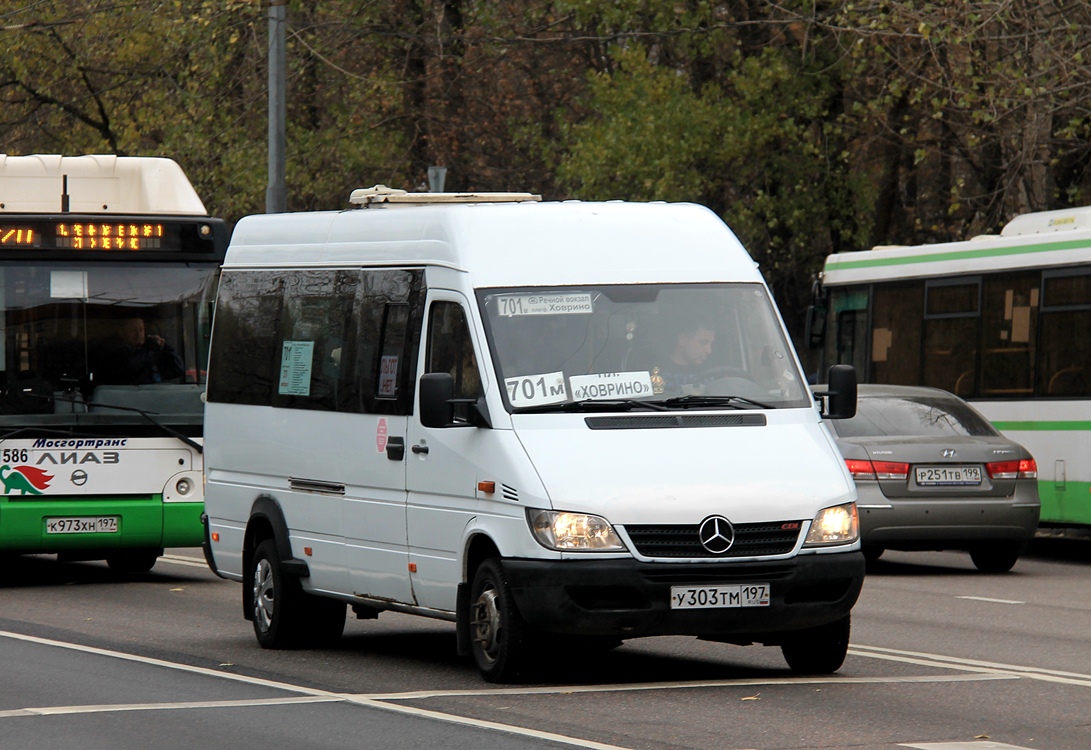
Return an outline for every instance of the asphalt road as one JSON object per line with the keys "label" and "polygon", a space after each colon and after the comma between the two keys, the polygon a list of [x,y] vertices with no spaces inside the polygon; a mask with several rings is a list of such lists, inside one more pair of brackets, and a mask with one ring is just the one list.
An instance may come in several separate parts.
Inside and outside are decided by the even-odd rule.
{"label": "asphalt road", "polygon": [[1040,541],[1009,575],[981,576],[963,553],[889,553],[872,566],[854,614],[851,652],[839,674],[822,678],[796,678],[774,648],[725,646],[686,638],[639,639],[598,657],[551,654],[552,667],[536,684],[502,688],[482,682],[471,663],[456,656],[452,624],[387,613],[375,621],[350,620],[339,648],[316,651],[262,651],[241,614],[240,585],[216,579],[205,567],[198,550],[170,550],[149,574],[119,580],[101,563],[60,564],[50,557],[17,558],[0,565],[0,750],[229,747],[233,744],[290,748],[563,747],[729,750],[791,748],[973,750],[1089,750],[1091,740],[1091,542]]}

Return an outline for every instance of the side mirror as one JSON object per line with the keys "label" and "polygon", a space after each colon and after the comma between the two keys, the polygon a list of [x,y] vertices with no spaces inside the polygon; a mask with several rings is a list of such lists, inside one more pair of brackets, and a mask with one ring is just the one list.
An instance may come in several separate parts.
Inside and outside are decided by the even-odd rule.
{"label": "side mirror", "polygon": [[[474,427],[492,428],[492,424],[484,398],[468,399],[454,398],[454,379],[449,373],[437,372],[422,375],[420,379],[420,420],[422,425],[429,428]],[[455,409],[457,405],[466,405],[467,419],[455,419]]]}
{"label": "side mirror", "polygon": [[843,364],[831,366],[828,372],[828,390],[824,395],[828,397],[828,406],[825,417],[832,419],[849,419],[856,415],[857,403],[857,380],[854,366]]}
{"label": "side mirror", "polygon": [[452,423],[454,418],[454,407],[451,402],[454,397],[454,379],[448,372],[425,373],[420,377],[419,388],[420,422],[423,426],[431,428],[443,428]]}

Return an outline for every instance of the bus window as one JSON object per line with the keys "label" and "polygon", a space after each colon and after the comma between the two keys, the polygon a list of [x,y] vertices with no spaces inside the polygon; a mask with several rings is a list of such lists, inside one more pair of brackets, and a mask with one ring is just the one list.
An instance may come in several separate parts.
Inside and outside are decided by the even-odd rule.
{"label": "bus window", "polygon": [[983,286],[981,381],[981,395],[1002,397],[1030,395],[1033,391],[1036,338],[1040,277],[1039,273],[1020,273],[986,277]]}
{"label": "bus window", "polygon": [[920,282],[875,285],[873,321],[871,336],[871,366],[869,380],[875,383],[907,385],[918,384],[920,375],[921,325],[924,309],[924,288]]}
{"label": "bus window", "polygon": [[936,283],[926,286],[926,305],[924,327],[924,343],[923,384],[952,392],[960,396],[969,396],[975,392],[977,373],[976,363],[977,353],[975,343],[978,339],[980,292],[980,281],[976,279],[969,283]]}
{"label": "bus window", "polygon": [[1091,341],[1085,336],[1072,333],[1087,331],[1091,325],[1091,274],[1069,274],[1047,275],[1044,280],[1040,330],[1041,334],[1038,362],[1039,376],[1035,394],[1042,396],[1091,396]]}

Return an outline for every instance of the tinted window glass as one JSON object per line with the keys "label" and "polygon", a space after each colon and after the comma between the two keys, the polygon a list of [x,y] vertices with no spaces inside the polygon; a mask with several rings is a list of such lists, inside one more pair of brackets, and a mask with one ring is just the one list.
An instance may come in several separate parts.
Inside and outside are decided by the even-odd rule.
{"label": "tinted window glass", "polygon": [[967,404],[960,401],[925,396],[904,398],[884,397],[861,397],[858,402],[857,415],[850,420],[832,420],[829,423],[840,437],[893,436],[920,437],[965,436],[991,436],[999,434],[990,424]]}
{"label": "tinted window glass", "polygon": [[216,310],[207,397],[209,401],[255,405],[270,405],[278,373],[277,369],[281,356],[277,327],[280,317],[281,296],[279,276],[273,272],[225,272],[222,276]]}
{"label": "tinted window glass", "polygon": [[421,323],[421,270],[290,270],[271,272],[225,271],[218,302],[208,395],[208,401],[307,409],[406,415],[411,411],[410,393]]}

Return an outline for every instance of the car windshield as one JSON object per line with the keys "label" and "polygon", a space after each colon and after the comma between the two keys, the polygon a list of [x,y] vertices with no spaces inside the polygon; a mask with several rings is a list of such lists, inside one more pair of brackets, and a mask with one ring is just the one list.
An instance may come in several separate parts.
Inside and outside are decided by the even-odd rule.
{"label": "car windshield", "polygon": [[829,423],[841,438],[890,436],[923,437],[980,436],[994,436],[999,434],[984,418],[965,402],[952,398],[922,396],[900,397],[869,397],[861,395],[858,401],[856,417],[846,420],[832,420]]}
{"label": "car windshield", "polygon": [[200,394],[205,379],[208,331],[216,276],[215,266],[196,267],[185,264],[85,263],[4,264],[0,270],[0,427],[28,425],[68,425],[91,421],[90,417],[118,422],[144,422],[142,411],[185,422],[199,421],[202,413]]}
{"label": "car windshield", "polygon": [[490,346],[509,410],[562,410],[580,406],[628,408],[766,408],[809,407],[813,405],[766,289],[758,283],[717,284],[667,284],[487,289],[477,291]]}

